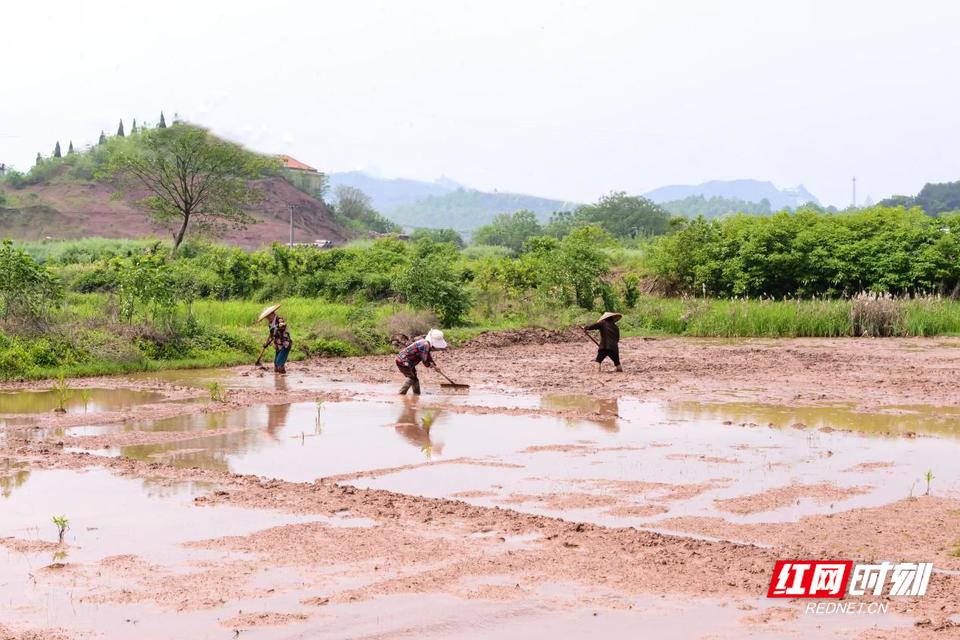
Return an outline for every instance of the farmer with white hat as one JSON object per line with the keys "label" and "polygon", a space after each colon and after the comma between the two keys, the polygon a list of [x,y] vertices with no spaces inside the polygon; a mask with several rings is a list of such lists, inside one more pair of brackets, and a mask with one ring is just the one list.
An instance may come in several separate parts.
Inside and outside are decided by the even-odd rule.
{"label": "farmer with white hat", "polygon": [[618,344],[620,335],[619,329],[616,323],[622,318],[622,314],[614,312],[605,312],[596,323],[583,327],[584,331],[596,330],[600,331],[600,338],[596,360],[598,364],[598,371],[602,370],[602,363],[605,358],[609,357],[614,364],[618,373],[623,371],[620,361]]}
{"label": "farmer with white hat", "polygon": [[411,387],[415,395],[420,395],[421,391],[420,385],[416,370],[416,365],[421,362],[427,367],[435,367],[436,365],[431,356],[432,350],[442,350],[448,347],[441,330],[431,329],[424,338],[415,341],[400,351],[396,358],[396,365],[406,379],[399,393],[404,396]]}
{"label": "farmer with white hat", "polygon": [[264,349],[265,350],[272,342],[275,348],[274,371],[280,374],[286,374],[285,364],[292,346],[292,339],[284,319],[276,314],[281,304],[275,304],[265,308],[258,317],[258,323],[267,319],[269,328],[269,335],[255,364],[260,365]]}

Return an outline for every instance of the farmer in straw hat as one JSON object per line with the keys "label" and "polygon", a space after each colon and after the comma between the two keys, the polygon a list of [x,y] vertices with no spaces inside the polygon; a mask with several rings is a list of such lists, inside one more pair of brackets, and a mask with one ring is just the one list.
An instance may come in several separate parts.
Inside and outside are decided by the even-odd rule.
{"label": "farmer in straw hat", "polygon": [[598,371],[602,370],[602,363],[605,358],[609,357],[614,364],[618,373],[623,371],[620,361],[618,344],[620,335],[619,329],[616,323],[622,318],[622,314],[614,312],[605,312],[596,323],[583,327],[585,331],[596,330],[600,331],[600,338],[596,360],[598,364]]}
{"label": "farmer in straw hat", "polygon": [[436,365],[431,355],[432,350],[442,350],[447,348],[447,344],[441,331],[436,329],[431,329],[424,338],[415,341],[400,351],[396,358],[396,366],[406,379],[400,390],[400,394],[404,396],[411,387],[415,395],[420,395],[421,391],[420,385],[416,370],[416,365],[421,362],[427,367],[435,367]]}
{"label": "farmer in straw hat", "polygon": [[[292,346],[292,339],[288,330],[285,320],[276,313],[281,305],[275,304],[265,308],[258,317],[258,323],[267,319],[269,328],[269,335],[263,346],[264,351],[272,342],[275,348],[274,371],[280,374],[286,374],[285,364]],[[263,351],[255,364],[260,365]]]}

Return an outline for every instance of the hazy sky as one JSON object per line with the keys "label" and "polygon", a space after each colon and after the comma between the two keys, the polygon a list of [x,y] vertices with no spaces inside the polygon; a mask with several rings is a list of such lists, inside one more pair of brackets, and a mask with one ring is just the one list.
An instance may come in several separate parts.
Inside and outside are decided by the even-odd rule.
{"label": "hazy sky", "polygon": [[960,180],[959,2],[755,1],[587,2],[549,1],[265,2],[195,0],[191,2],[29,1],[0,3],[2,70],[0,77],[0,160],[27,169],[38,151],[51,154],[55,141],[91,144],[103,129],[113,134],[120,118],[156,121],[162,108],[265,152],[288,153],[327,172],[362,169],[382,175],[430,179],[445,175],[471,186],[588,201],[612,189],[638,193],[667,184],[750,177],[785,186],[802,183],[823,201],[844,206],[850,202],[850,177],[857,175],[859,197],[915,192],[927,181]]}

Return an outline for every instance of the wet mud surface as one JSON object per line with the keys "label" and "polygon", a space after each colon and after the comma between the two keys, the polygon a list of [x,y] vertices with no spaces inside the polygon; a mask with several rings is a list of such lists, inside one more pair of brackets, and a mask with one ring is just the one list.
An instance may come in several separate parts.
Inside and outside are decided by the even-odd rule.
{"label": "wet mud surface", "polygon": [[[390,357],[298,362],[285,379],[243,368],[158,373],[71,383],[87,401],[54,413],[48,385],[5,385],[0,396],[0,638],[424,638],[635,637],[638,627],[663,638],[954,637],[960,610],[960,397],[951,391],[960,369],[960,340],[802,340],[764,341],[628,340],[623,348],[626,374],[596,373],[588,346],[553,334],[480,338],[475,345],[440,355],[446,373],[473,385],[468,393],[443,394],[431,372],[423,372],[424,396],[400,399]],[[889,602],[888,614],[834,616],[806,614],[802,602],[765,598],[775,560],[791,558],[933,562],[936,568],[926,597],[861,598]],[[206,388],[215,381],[227,391],[223,401],[212,401]],[[63,515],[69,522],[61,544],[52,517]]]}

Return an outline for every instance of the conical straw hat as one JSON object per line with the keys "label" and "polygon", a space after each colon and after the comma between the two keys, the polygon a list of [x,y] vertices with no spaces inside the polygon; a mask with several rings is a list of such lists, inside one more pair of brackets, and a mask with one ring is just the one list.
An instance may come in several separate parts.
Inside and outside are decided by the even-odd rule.
{"label": "conical straw hat", "polygon": [[611,319],[615,322],[619,321],[622,317],[622,314],[615,312],[605,312],[598,321],[603,321],[607,319]]}
{"label": "conical straw hat", "polygon": [[276,304],[267,307],[261,312],[257,320],[257,322],[264,320],[268,316],[275,311],[280,308],[281,304]]}

